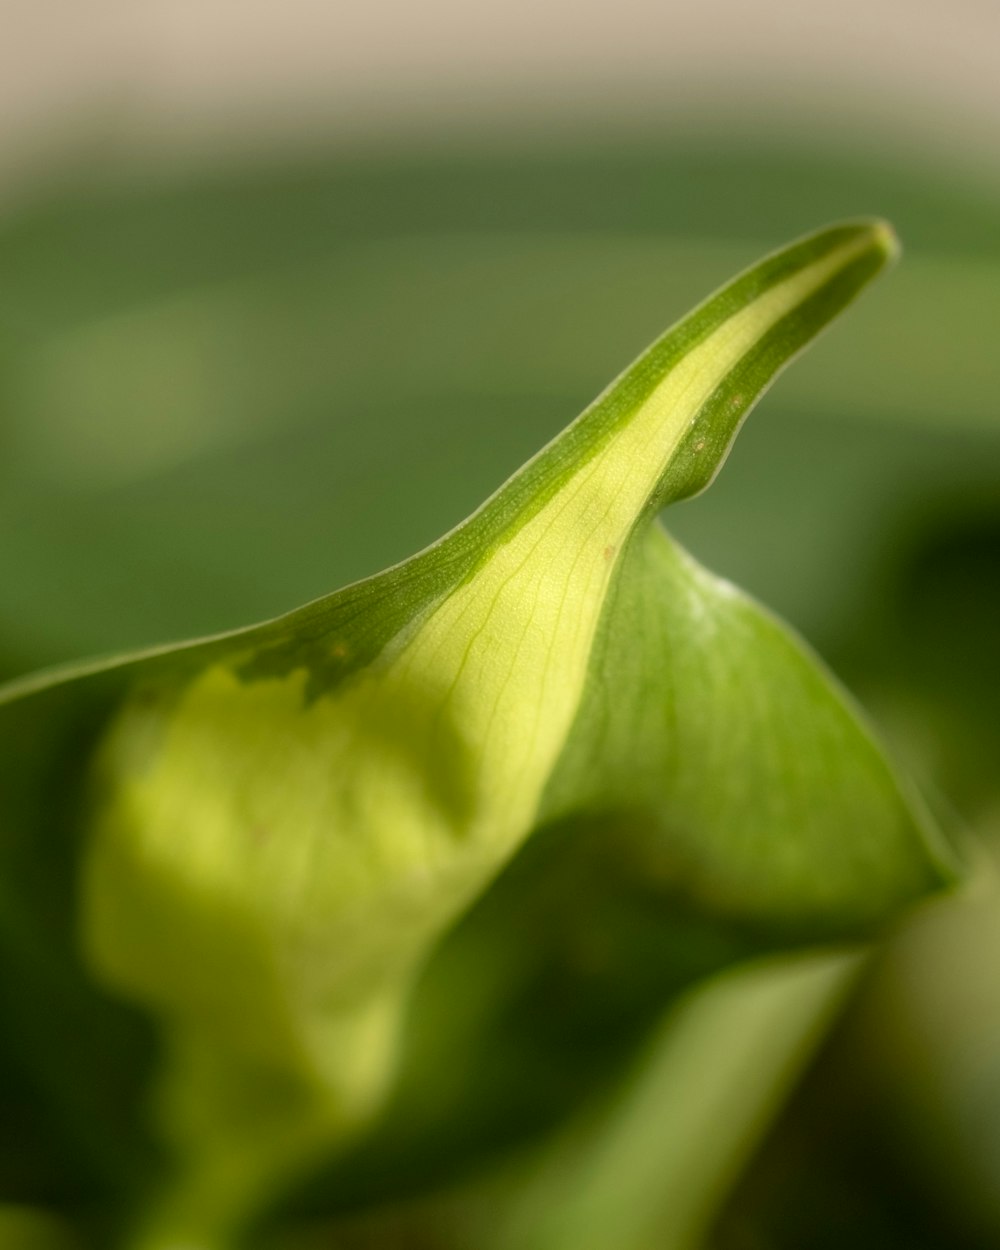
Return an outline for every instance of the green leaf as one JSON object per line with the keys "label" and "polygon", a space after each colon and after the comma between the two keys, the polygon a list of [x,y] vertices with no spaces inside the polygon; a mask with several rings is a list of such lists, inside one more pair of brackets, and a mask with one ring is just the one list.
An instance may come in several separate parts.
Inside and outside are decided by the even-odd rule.
{"label": "green leaf", "polygon": [[813,952],[747,963],[709,980],[675,1003],[656,1029],[633,1071],[597,1114],[588,1114],[562,1134],[532,1166],[490,1242],[497,1250],[690,1250],[704,1245],[712,1217],[779,1109],[856,978],[862,964],[856,952]]}
{"label": "green leaf", "polygon": [[919,798],[894,772],[856,708],[816,657],[780,622],[729,583],[706,572],[654,525],[635,538],[607,607],[591,661],[591,688],[548,789],[543,812],[554,817],[583,807],[627,828],[622,838],[647,860],[650,878],[659,881],[665,897],[680,892],[706,910],[791,936],[834,937],[860,933],[950,875],[949,856]]}
{"label": "green leaf", "polygon": [[[749,408],[779,370],[885,265],[895,241],[881,222],[837,225],[789,246],[740,276],[657,341],[571,425],[464,524],[406,563],[265,625],[196,643],[31,678],[0,690],[0,735],[15,747],[29,713],[68,751],[76,733],[99,738],[82,826],[82,912],[87,963],[100,981],[164,1021],[170,1054],[158,1101],[161,1129],[187,1164],[147,1243],[230,1226],[265,1180],[274,1185],[372,1112],[391,1074],[401,1008],[431,944],[492,879],[536,826],[556,816],[609,815],[638,840],[666,889],[751,924],[822,935],[865,928],[951,875],[948,859],[851,709],[813,661],[767,616],[684,558],[651,522],[657,510],[710,484]],[[23,771],[0,777],[6,862],[33,879],[36,904],[49,887],[36,871],[53,768],[32,755]],[[46,943],[27,889],[8,908],[16,944]]]}

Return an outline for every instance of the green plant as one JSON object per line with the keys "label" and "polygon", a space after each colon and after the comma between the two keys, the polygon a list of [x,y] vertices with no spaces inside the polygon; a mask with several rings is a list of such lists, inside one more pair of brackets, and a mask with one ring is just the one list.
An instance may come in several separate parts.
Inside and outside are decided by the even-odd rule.
{"label": "green plant", "polygon": [[[895,243],[882,223],[838,225],[789,246],[741,275],[654,344],[600,398],[465,523],[405,563],[262,627],[17,681],[0,693],[4,955],[14,1036],[72,1137],[116,1196],[103,1202],[115,1236],[136,1247],[221,1246],[247,1234],[273,1199],[328,1156],[344,1152],[379,1108],[392,1081],[414,991],[429,954],[532,834],[557,846],[561,863],[611,861],[644,887],[656,911],[685,918],[680,947],[703,925],[704,973],[790,944],[864,942],[908,904],[955,877],[953,858],[917,799],[897,776],[851,703],[802,644],[760,607],[698,566],[655,523],[656,512],[710,484],[749,408],[778,372],[887,262]],[[779,1087],[852,966],[839,959],[778,997],[779,1014],[806,1002],[760,1089],[764,1103]],[[498,1237],[512,1245],[600,1244],[600,1222],[562,1202],[555,1218],[544,1201],[515,1206]],[[664,1081],[675,1083],[677,1035],[716,1036],[744,996],[737,973],[734,991],[719,987],[668,1025]],[[737,1115],[734,1146],[717,1154],[730,1169],[752,1135]],[[78,1072],[69,1071],[59,1019],[79,1033]],[[721,1184],[708,1158],[706,1194]],[[602,899],[600,872],[584,886]]]}

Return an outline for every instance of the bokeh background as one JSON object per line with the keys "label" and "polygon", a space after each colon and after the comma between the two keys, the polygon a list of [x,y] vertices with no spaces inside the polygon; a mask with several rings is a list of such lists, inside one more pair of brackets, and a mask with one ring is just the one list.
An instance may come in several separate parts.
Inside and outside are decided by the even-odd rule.
{"label": "bokeh background", "polygon": [[[1000,821],[1000,7],[987,0],[716,3],[370,4],[3,0],[0,48],[0,676],[67,659],[214,631],[276,614],[409,554],[463,517],[671,320],[759,253],[838,217],[880,214],[897,225],[905,260],[764,399],[711,492],[670,512],[667,525],[698,557],[788,617],[852,687],[979,868],[971,896],[936,904],[901,928],[788,1100],[768,1108],[754,1142],[716,1190],[697,1237],[716,1247],[1000,1246],[1000,902],[992,865]],[[468,1079],[434,1087],[434,1001],[493,972],[511,911],[556,899],[587,928],[590,884],[552,894],[543,855],[490,898],[430,979],[427,1044],[383,1130],[353,1163],[300,1198],[285,1245],[468,1246],[490,1166],[543,1140],[585,1105],[597,1071],[621,1070],[663,987],[636,977],[620,1000],[599,959],[573,974],[607,1005],[578,1019],[554,998],[508,1002],[506,1047],[484,1043],[491,1009],[466,1010]],[[65,1174],[33,1146],[31,1100],[10,1089],[0,1175],[13,1239],[50,1236],[29,1207],[68,1203]],[[571,1051],[582,1027],[606,1037],[555,1081],[553,1053]],[[687,1244],[660,1211],[635,1248]],[[670,1152],[655,1126],[638,1125],[630,1150]],[[611,1201],[604,1244],[625,1250]],[[631,1024],[624,1042],[609,1024],[616,1011]]]}

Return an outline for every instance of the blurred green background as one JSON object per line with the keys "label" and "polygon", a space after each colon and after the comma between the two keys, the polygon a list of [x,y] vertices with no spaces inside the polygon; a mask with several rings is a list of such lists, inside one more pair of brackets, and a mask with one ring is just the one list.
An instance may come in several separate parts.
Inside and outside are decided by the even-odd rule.
{"label": "blurred green background", "polygon": [[[522,857],[445,944],[418,995],[399,1093],[368,1141],[292,1200],[262,1244],[286,1247],[540,1247],[585,1249],[1000,1246],[1000,897],[993,860],[1000,833],[1000,353],[1000,181],[974,127],[945,129],[933,90],[914,119],[900,93],[862,142],[849,80],[820,82],[823,98],[847,101],[819,126],[790,125],[788,114],[824,112],[791,70],[768,101],[748,91],[704,115],[696,66],[668,97],[595,128],[586,63],[559,110],[536,87],[478,132],[454,124],[476,87],[459,76],[414,131],[402,125],[408,94],[372,133],[288,122],[258,146],[228,127],[184,144],[113,143],[91,122],[35,150],[24,136],[0,190],[0,673],[228,628],[276,614],[410,554],[462,518],[572,416],[663,327],[761,252],[838,217],[877,213],[895,223],[905,260],[778,383],[751,420],[711,492],[670,512],[667,527],[703,561],[791,620],[857,694],[978,867],[969,897],[932,904],[891,939],[818,1052],[819,1026],[786,983],[801,955],[772,970],[765,1029],[755,976],[733,995],[710,980],[698,1004],[662,1017],[677,995],[751,948],[689,916],[651,917],[641,881],[616,868],[605,845],[568,846],[558,830]],[[0,1087],[0,1247],[72,1244],[37,1208],[75,1211],[98,1200],[57,1114],[40,1111],[28,1077],[14,1064]],[[713,1175],[698,1215],[678,1213],[678,1140]],[[538,1233],[530,1203],[570,1212],[566,1227]],[[392,92],[357,70],[371,111]],[[729,1135],[728,1108],[762,1090]],[[685,1111],[678,1090],[719,1092]],[[533,128],[532,105],[562,122]]]}

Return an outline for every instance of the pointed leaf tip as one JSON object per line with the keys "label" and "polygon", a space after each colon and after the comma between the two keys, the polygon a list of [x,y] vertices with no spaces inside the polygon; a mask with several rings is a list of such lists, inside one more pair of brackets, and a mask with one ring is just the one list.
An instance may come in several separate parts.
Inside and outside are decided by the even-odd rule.
{"label": "pointed leaf tip", "polygon": [[[654,343],[586,411],[456,530],[401,565],[267,624],[198,643],[21,682],[0,695],[0,734],[9,746],[24,739],[26,702],[72,747],[104,716],[92,774],[82,891],[84,939],[94,974],[169,1023],[179,1045],[164,1086],[168,1136],[242,1144],[244,1115],[278,1071],[296,1096],[276,1109],[293,1123],[250,1149],[247,1195],[297,1157],[294,1135],[346,1131],[374,1105],[391,1070],[398,1011],[416,969],[442,931],[479,894],[543,817],[553,778],[567,777],[570,816],[591,815],[598,802],[644,812],[678,883],[702,904],[760,920],[832,918],[856,928],[932,885],[923,848],[878,752],[829,696],[822,672],[730,593],[690,572],[646,524],[659,507],[705,488],[718,470],[743,419],[776,375],[899,251],[891,226],[872,220],[839,224],[794,242],[740,274]],[[7,765],[0,799],[27,857],[51,849],[55,771]],[[802,763],[801,714],[823,748]],[[802,822],[792,800],[821,793],[821,809]]]}
{"label": "pointed leaf tip", "polygon": [[[92,953],[111,981],[162,1006],[191,1005],[191,961],[177,958],[176,932],[192,934],[205,949],[215,942],[216,913],[203,900],[236,898],[260,949],[245,947],[250,964],[273,949],[307,981],[292,998],[332,1003],[408,975],[417,953],[493,875],[529,832],[583,699],[604,607],[634,530],[660,505],[700,490],[715,475],[743,418],[777,372],[863,288],[895,250],[894,236],[885,222],[843,222],[794,242],[740,274],[661,337],[576,420],[457,530],[400,566],[259,631],[232,638],[229,652],[216,645],[178,693],[176,682],[129,705],[106,740],[99,764],[105,800],[92,828],[87,914]],[[304,940],[331,954],[304,972],[286,948]],[[271,985],[272,1037],[288,1029],[285,987]],[[219,976],[207,973],[200,998],[218,997]],[[238,1030],[241,1012],[223,1011]]]}
{"label": "pointed leaf tip", "polygon": [[898,236],[892,224],[883,219],[874,219],[871,227],[876,240],[881,247],[888,261],[893,262],[901,255],[902,246]]}

